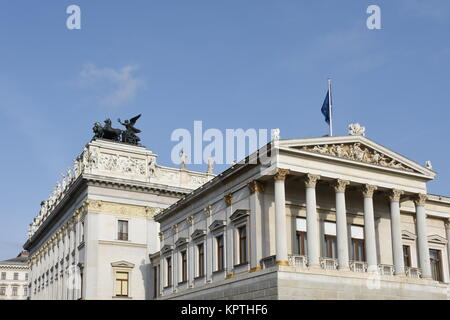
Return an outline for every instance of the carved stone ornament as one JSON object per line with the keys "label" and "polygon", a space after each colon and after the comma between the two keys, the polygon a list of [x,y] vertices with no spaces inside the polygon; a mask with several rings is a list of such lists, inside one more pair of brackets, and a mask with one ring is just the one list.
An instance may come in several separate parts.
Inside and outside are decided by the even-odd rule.
{"label": "carved stone ornament", "polygon": [[274,174],[274,179],[277,181],[284,181],[287,175],[289,174],[290,170],[288,169],[278,169],[275,175]]}
{"label": "carved stone ornament", "polygon": [[350,181],[341,179],[338,179],[334,181],[333,186],[336,192],[345,192],[346,187],[350,184]]}
{"label": "carved stone ornament", "polygon": [[158,235],[160,239],[160,241],[163,241],[164,239],[164,231],[163,233],[162,231],[158,233]]}
{"label": "carved stone ornament", "polygon": [[363,186],[362,191],[364,197],[368,198],[372,198],[375,190],[377,190],[377,186],[367,184]]}
{"label": "carved stone ornament", "polygon": [[232,193],[230,193],[224,196],[225,203],[226,201],[227,206],[231,206],[232,204]]}
{"label": "carved stone ornament", "polygon": [[428,196],[425,194],[419,194],[414,198],[414,202],[416,206],[425,206],[426,200],[427,202]]}
{"label": "carved stone ornament", "polygon": [[172,231],[176,233],[178,233],[179,229],[178,228],[178,224],[174,224],[172,227]]}
{"label": "carved stone ornament", "polygon": [[365,136],[365,127],[362,126],[358,123],[353,123],[348,126],[349,131],[349,135],[358,136]]}
{"label": "carved stone ornament", "polygon": [[389,197],[390,201],[400,201],[401,196],[404,194],[404,191],[396,189],[394,189],[389,193]]}
{"label": "carved stone ornament", "polygon": [[320,178],[320,175],[308,174],[305,177],[305,186],[308,188],[315,188],[317,183]]}
{"label": "carved stone ornament", "polygon": [[414,170],[391,158],[370,148],[361,145],[358,141],[357,143],[347,144],[339,144],[306,146],[302,147],[302,150],[336,157],[351,160],[387,167],[395,169],[398,169],[410,172],[414,172]]}
{"label": "carved stone ornament", "polygon": [[188,216],[186,219],[186,220],[189,225],[193,225],[194,223],[194,216],[190,215],[192,216]]}
{"label": "carved stone ornament", "polygon": [[212,215],[212,207],[213,206],[209,205],[204,209],[205,214],[207,217],[211,217]]}
{"label": "carved stone ornament", "polygon": [[264,187],[262,183],[256,180],[254,180],[248,184],[248,187],[252,193],[260,193],[264,192]]}

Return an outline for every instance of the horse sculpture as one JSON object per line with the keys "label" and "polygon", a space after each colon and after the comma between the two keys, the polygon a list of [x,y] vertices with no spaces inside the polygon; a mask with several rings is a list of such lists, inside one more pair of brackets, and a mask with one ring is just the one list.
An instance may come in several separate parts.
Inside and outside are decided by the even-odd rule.
{"label": "horse sculpture", "polygon": [[105,126],[103,126],[98,122],[95,123],[93,129],[94,134],[94,138],[106,139],[116,141],[120,141],[121,133],[122,135],[122,130],[114,128],[112,128],[110,119],[108,119],[103,122],[105,122]]}

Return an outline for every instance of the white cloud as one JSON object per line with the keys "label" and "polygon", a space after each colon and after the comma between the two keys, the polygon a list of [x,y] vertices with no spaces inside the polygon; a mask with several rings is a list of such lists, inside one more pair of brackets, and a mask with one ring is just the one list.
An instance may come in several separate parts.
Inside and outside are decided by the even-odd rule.
{"label": "white cloud", "polygon": [[135,76],[134,72],[138,70],[138,66],[127,65],[119,69],[107,68],[100,68],[93,64],[86,64],[83,68],[80,74],[80,81],[81,85],[95,88],[99,95],[100,102],[106,105],[119,106],[126,104],[134,99],[138,92],[143,86],[143,81]]}

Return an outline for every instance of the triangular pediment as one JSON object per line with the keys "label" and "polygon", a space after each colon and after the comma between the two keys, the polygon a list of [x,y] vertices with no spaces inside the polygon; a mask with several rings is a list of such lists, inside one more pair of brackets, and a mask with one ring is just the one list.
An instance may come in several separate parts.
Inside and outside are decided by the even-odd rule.
{"label": "triangular pediment", "polygon": [[409,159],[362,136],[341,136],[337,137],[326,137],[306,139],[281,140],[280,144],[280,148],[296,150],[310,154],[316,155],[321,157],[334,158],[338,160],[355,162],[384,169],[399,171],[406,173],[410,173],[424,175],[433,180],[435,172]]}
{"label": "triangular pediment", "polygon": [[119,261],[111,263],[112,268],[113,267],[128,268],[134,268],[135,265],[133,263],[126,261],[123,260]]}
{"label": "triangular pediment", "polygon": [[190,241],[186,238],[184,237],[179,238],[175,243],[175,246],[178,247],[185,245]]}
{"label": "triangular pediment", "polygon": [[408,240],[415,241],[417,237],[416,235],[406,230],[403,230],[402,233],[402,239]]}
{"label": "triangular pediment", "polygon": [[230,216],[230,220],[233,221],[235,221],[248,217],[250,212],[249,211],[249,210],[238,209]]}
{"label": "triangular pediment", "polygon": [[192,239],[195,239],[206,236],[206,230],[200,229],[198,229],[194,231],[191,236]]}
{"label": "triangular pediment", "polygon": [[429,236],[428,237],[428,242],[430,242],[444,245],[448,243],[447,239],[441,236],[437,235],[431,235]]}
{"label": "triangular pediment", "polygon": [[161,253],[164,254],[169,252],[173,250],[173,245],[164,245],[161,250]]}
{"label": "triangular pediment", "polygon": [[226,226],[226,221],[224,220],[215,220],[209,227],[210,230],[212,231],[223,228]]}

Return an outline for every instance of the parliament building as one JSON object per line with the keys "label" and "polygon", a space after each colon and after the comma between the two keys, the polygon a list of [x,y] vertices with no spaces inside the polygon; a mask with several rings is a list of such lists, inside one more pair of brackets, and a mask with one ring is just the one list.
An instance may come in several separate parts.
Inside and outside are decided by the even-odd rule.
{"label": "parliament building", "polygon": [[23,248],[29,251],[29,299],[450,299],[450,198],[427,193],[427,183],[436,177],[430,162],[423,166],[365,137],[364,128],[351,125],[349,135],[303,139],[281,139],[277,136],[267,145],[218,175],[187,170],[183,163],[180,168],[161,167],[156,161],[157,155],[141,145],[97,137],[88,144],[47,200],[42,202],[40,212],[30,225],[28,239]]}

